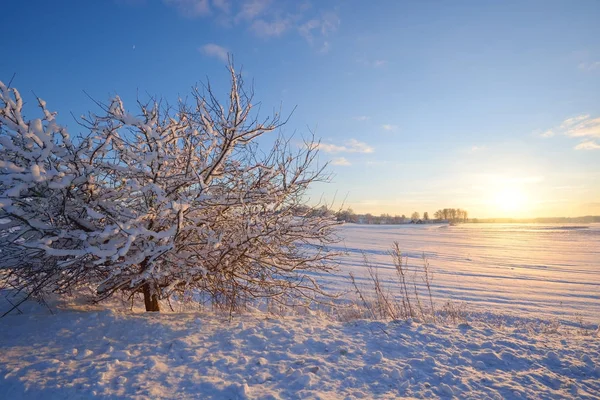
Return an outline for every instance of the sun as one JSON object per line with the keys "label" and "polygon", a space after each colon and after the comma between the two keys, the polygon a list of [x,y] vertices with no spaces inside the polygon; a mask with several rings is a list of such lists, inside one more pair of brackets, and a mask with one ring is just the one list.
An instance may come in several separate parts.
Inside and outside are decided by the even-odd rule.
{"label": "sun", "polygon": [[509,213],[517,213],[524,210],[526,207],[527,202],[527,198],[523,191],[518,188],[514,187],[506,187],[498,191],[494,196],[494,201],[496,208],[504,212]]}

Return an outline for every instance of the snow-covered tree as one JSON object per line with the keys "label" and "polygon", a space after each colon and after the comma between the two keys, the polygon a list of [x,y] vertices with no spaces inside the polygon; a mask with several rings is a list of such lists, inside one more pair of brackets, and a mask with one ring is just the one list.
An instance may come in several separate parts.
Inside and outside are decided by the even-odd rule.
{"label": "snow-covered tree", "polygon": [[18,91],[0,84],[0,280],[30,294],[42,294],[47,291],[64,292],[78,285],[93,286],[97,301],[123,291],[131,297],[143,292],[146,311],[159,311],[159,299],[196,290],[210,294],[215,302],[234,308],[247,297],[268,297],[281,301],[290,293],[310,297],[321,289],[306,271],[327,271],[330,254],[325,246],[333,240],[334,215],[327,213],[315,213],[303,205],[305,191],[311,183],[327,179],[322,168],[316,165],[316,144],[311,142],[293,152],[289,141],[280,136],[270,150],[262,153],[254,140],[265,133],[274,132],[285,123],[278,114],[259,121],[252,103],[253,93],[245,91],[241,75],[229,66],[231,86],[225,105],[219,102],[209,86],[192,92],[193,104],[180,103],[174,109],[157,102],[139,103],[137,114],[129,113],[118,96],[100,107],[102,113],[85,116],[81,123],[83,133],[73,139],[39,98],[42,118],[27,120],[23,114],[23,101]]}

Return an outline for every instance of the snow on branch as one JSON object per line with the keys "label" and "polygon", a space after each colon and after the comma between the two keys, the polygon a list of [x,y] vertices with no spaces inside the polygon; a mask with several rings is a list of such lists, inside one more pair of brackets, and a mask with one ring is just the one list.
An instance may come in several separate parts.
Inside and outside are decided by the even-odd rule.
{"label": "snow on branch", "polygon": [[80,124],[83,131],[73,140],[39,98],[42,118],[27,120],[23,115],[23,101],[18,91],[0,82],[0,219],[10,221],[11,229],[0,231],[0,280],[28,293],[65,292],[79,285],[94,286],[98,301],[119,292],[144,294],[147,310],[158,311],[160,299],[194,290],[203,291],[233,308],[243,296],[280,298],[291,293],[307,296],[320,292],[319,286],[305,272],[329,270],[327,245],[333,241],[334,218],[329,214],[312,213],[303,203],[305,191],[314,182],[329,179],[322,167],[316,165],[316,146],[308,145],[294,153],[287,139],[280,137],[266,155],[259,153],[253,141],[261,135],[277,131],[284,123],[279,114],[260,120],[252,105],[253,91],[245,91],[242,76],[229,66],[231,84],[227,104],[222,105],[207,84],[203,93],[194,89],[192,105],[181,102],[174,108],[162,106],[161,102],[138,103],[136,113],[128,111],[119,96],[100,106],[101,113],[85,116]]}

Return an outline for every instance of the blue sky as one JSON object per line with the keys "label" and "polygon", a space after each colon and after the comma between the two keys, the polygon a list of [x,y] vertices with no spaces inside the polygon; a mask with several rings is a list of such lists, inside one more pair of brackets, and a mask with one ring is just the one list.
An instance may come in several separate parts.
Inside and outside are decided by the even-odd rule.
{"label": "blue sky", "polygon": [[284,113],[298,106],[284,132],[307,135],[311,128],[322,141],[320,160],[332,162],[333,183],[313,187],[311,198],[342,201],[359,212],[407,214],[451,207],[465,208],[475,217],[516,216],[573,216],[600,213],[600,1],[362,1],[190,0],[40,1],[5,1],[2,13],[0,80],[10,81],[27,97],[41,96],[71,130],[78,130],[70,114],[79,115],[95,107],[83,91],[98,100],[107,100],[117,92],[133,109],[136,96],[159,95],[173,102],[208,77],[217,90],[226,90],[225,54],[231,52],[254,87],[265,113],[282,105]]}

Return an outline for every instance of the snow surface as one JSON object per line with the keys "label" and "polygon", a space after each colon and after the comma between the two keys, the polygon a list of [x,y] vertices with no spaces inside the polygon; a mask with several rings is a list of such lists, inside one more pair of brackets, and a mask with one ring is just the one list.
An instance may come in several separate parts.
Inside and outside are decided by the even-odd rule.
{"label": "snow surface", "polygon": [[265,314],[247,315],[229,319],[214,314],[188,313],[139,314],[109,310],[79,310],[71,308],[52,315],[48,313],[9,316],[0,321],[0,399],[120,398],[287,399],[400,398],[572,398],[593,399],[600,395],[600,347],[598,337],[542,331],[518,325],[506,326],[502,329],[482,323],[448,326],[416,323],[411,321],[394,322],[358,321],[342,323],[317,315],[294,317],[265,318]]}
{"label": "snow surface", "polygon": [[363,254],[377,268],[381,278],[391,284],[397,281],[396,275],[389,252],[394,241],[398,241],[403,254],[408,256],[409,266],[421,268],[423,253],[427,257],[434,275],[432,287],[434,298],[440,301],[466,302],[469,310],[482,313],[497,312],[537,318],[583,319],[596,324],[600,319],[600,224],[572,225],[548,224],[461,224],[456,226],[440,225],[368,225],[346,224],[340,228],[340,235],[344,240],[337,249],[347,253],[341,257],[337,276],[324,278],[330,288],[341,290],[348,286],[348,273],[366,277]]}
{"label": "snow surface", "polygon": [[[114,304],[92,306],[73,303],[53,306],[54,315],[33,301],[20,306],[21,316],[14,313],[0,320],[0,399],[157,398],[247,399],[310,398],[318,399],[391,398],[569,398],[600,399],[599,275],[600,226],[574,227],[513,225],[411,226],[370,226],[346,225],[340,228],[348,253],[340,258],[340,272],[326,281],[331,288],[348,289],[347,272],[364,276],[363,251],[383,275],[393,272],[388,250],[395,239],[406,252],[411,265],[419,266],[421,253],[425,252],[434,271],[434,299],[464,301],[472,312],[468,323],[425,324],[418,321],[337,321],[330,315],[314,313],[283,317],[257,312],[231,318],[211,312],[149,313],[125,311]],[[560,324],[557,319],[570,320],[578,314],[596,327]],[[0,313],[9,306],[5,292],[0,294]]]}

